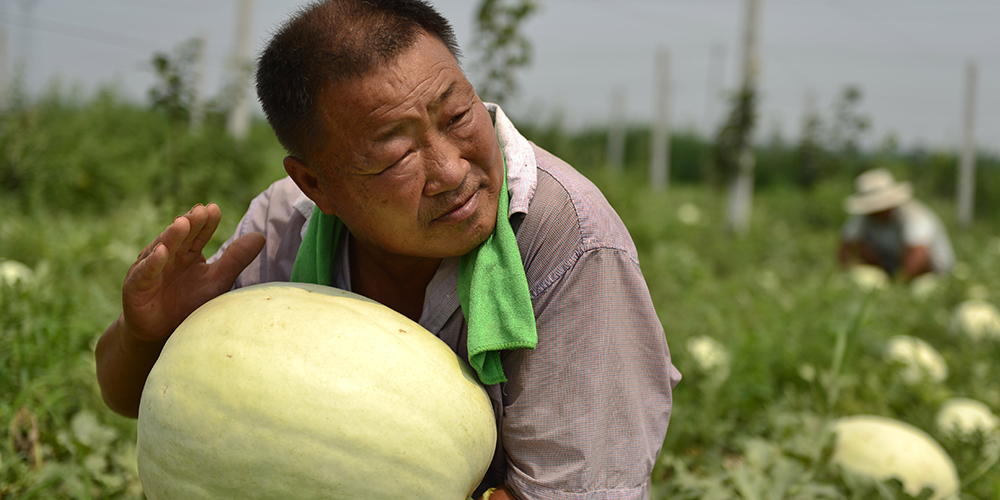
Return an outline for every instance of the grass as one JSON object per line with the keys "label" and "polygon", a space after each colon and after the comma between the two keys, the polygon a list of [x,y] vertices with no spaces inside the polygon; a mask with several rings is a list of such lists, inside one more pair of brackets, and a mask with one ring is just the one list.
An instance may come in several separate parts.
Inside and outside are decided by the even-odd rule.
{"label": "grass", "polygon": [[[950,228],[961,266],[924,298],[901,282],[868,293],[837,268],[834,258],[843,197],[849,193],[850,182],[823,182],[807,192],[776,182],[756,193],[752,228],[745,236],[732,236],[723,229],[723,194],[703,184],[676,184],[664,193],[650,192],[637,175],[613,175],[594,167],[583,169],[602,189],[632,232],[653,301],[664,325],[674,361],[685,377],[676,390],[673,420],[653,476],[654,498],[708,499],[717,498],[909,498],[897,484],[876,484],[845,473],[830,463],[831,435],[824,430],[838,417],[872,413],[902,420],[929,432],[951,454],[963,483],[963,498],[1000,499],[1000,468],[985,436],[954,438],[937,431],[933,417],[948,397],[971,397],[1000,411],[1000,343],[969,340],[949,328],[951,311],[971,294],[1000,303],[1000,235],[988,221],[966,229]],[[280,175],[280,150],[263,129],[248,146],[203,144],[206,139],[174,137],[169,162],[163,158],[169,131],[160,124],[161,138],[142,135],[137,145],[87,138],[88,121],[77,117],[59,126],[42,112],[26,125],[0,127],[0,145],[16,144],[0,162],[0,259],[25,263],[34,276],[0,286],[0,499],[142,498],[135,463],[135,422],[113,414],[103,404],[95,381],[93,350],[97,338],[118,313],[121,280],[135,256],[172,218],[178,207],[216,199],[225,216],[212,249],[231,233],[251,196]],[[894,335],[913,335],[935,346],[947,362],[949,375],[943,383],[906,384],[897,365],[884,360],[885,342]],[[149,114],[112,113],[119,104],[110,98],[79,110],[98,122],[110,113],[125,130],[153,126]],[[705,335],[726,349],[728,361],[713,368],[700,365],[688,346]],[[181,171],[181,189],[152,203],[147,195],[168,172]],[[213,191],[205,173],[217,168],[237,169],[245,179],[226,181],[225,189]],[[949,200],[930,197],[927,201],[949,222],[955,219]],[[73,152],[55,146],[73,135]],[[131,164],[154,171],[127,176]],[[100,187],[102,179],[118,187],[111,193]],[[43,178],[32,168],[48,168]]]}
{"label": "grass", "polygon": [[[882,415],[908,422],[930,433],[947,449],[956,462],[965,498],[999,498],[1000,468],[996,466],[996,451],[973,437],[956,439],[937,431],[934,419],[941,404],[950,397],[970,397],[1000,409],[999,369],[1000,342],[974,342],[949,328],[952,309],[973,294],[995,302],[999,298],[1000,248],[992,225],[984,222],[968,230],[950,229],[961,263],[954,276],[939,281],[931,295],[920,297],[902,282],[869,293],[855,285],[835,264],[841,200],[851,187],[827,183],[811,193],[775,187],[757,194],[752,228],[746,236],[731,236],[724,230],[722,194],[702,187],[678,186],[663,194],[648,193],[637,181],[595,173],[594,177],[616,207],[635,238],[645,276],[671,346],[674,362],[686,377],[676,389],[673,419],[654,478],[659,498],[908,498],[897,490],[878,492],[878,486],[849,479],[828,461],[832,436],[822,431],[838,417],[860,414]],[[923,338],[943,354],[950,372],[946,382],[911,385],[903,380],[900,366],[886,361],[885,342],[895,334]],[[705,335],[714,339],[729,352],[729,377],[701,367],[687,347],[689,340]],[[679,214],[683,205],[694,205],[702,215],[696,224],[685,224]],[[954,219],[945,200],[930,200],[946,221]]]}

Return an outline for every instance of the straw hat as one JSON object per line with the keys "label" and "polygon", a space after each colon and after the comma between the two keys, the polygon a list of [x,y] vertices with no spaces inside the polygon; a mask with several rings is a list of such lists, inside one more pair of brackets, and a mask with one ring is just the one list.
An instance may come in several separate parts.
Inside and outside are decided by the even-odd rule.
{"label": "straw hat", "polygon": [[856,215],[863,215],[875,213],[898,207],[909,201],[912,197],[912,188],[909,182],[897,182],[889,171],[883,168],[877,168],[862,173],[855,180],[856,193],[848,197],[845,201],[845,209],[848,213]]}

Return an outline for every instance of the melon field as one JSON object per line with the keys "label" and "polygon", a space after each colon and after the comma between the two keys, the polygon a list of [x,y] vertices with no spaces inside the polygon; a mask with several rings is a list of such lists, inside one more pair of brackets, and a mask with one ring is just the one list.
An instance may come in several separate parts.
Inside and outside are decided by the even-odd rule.
{"label": "melon field", "polygon": [[[610,173],[602,164],[603,132],[568,133],[552,128],[524,127],[527,136],[573,163],[600,186],[630,230],[674,360],[684,377],[675,392],[671,425],[653,475],[653,499],[882,499],[943,498],[930,490],[920,491],[893,479],[877,481],[837,462],[833,425],[843,416],[874,415],[892,418],[921,430],[938,443],[953,463],[963,499],[1000,499],[1000,435],[985,423],[966,432],[939,425],[938,412],[953,398],[971,398],[1000,414],[1000,335],[990,324],[970,334],[957,326],[954,312],[968,300],[1000,305],[1000,224],[994,204],[1000,197],[997,162],[982,164],[979,219],[969,229],[956,227],[948,157],[932,152],[854,157],[844,171],[821,176],[807,188],[793,182],[794,146],[773,145],[758,152],[760,174],[750,230],[742,236],[727,233],[723,219],[726,195],[703,172],[708,148],[690,136],[674,137],[672,183],[665,192],[653,192],[645,186],[643,136],[630,136],[630,151],[640,151],[621,173]],[[210,247],[212,251],[230,234],[252,197],[282,175],[282,152],[265,124],[257,123],[249,140],[238,144],[224,135],[221,116],[211,116],[201,130],[192,132],[166,115],[119,100],[111,90],[86,99],[61,91],[0,116],[0,499],[143,499],[136,466],[136,423],[105,408],[96,382],[93,350],[99,336],[119,313],[121,281],[139,251],[177,215],[196,203],[217,202],[223,210],[223,223]],[[844,197],[851,193],[850,177],[864,163],[888,166],[900,177],[914,179],[918,196],[939,212],[948,226],[960,263],[949,277],[912,283],[866,281],[838,268],[835,255]],[[937,355],[909,356],[891,347],[899,335],[923,340]]]}

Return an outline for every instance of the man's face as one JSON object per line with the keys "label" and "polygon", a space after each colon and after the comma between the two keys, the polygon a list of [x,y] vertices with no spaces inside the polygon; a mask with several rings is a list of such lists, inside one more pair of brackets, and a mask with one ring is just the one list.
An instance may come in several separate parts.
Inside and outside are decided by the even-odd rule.
{"label": "man's face", "polygon": [[894,219],[895,213],[895,209],[891,208],[889,209],[880,211],[869,214],[869,217],[880,223],[886,223],[890,222]]}
{"label": "man's face", "polygon": [[441,258],[464,255],[485,240],[494,229],[504,165],[490,115],[447,48],[434,37],[419,35],[417,42],[394,60],[358,78],[331,85],[318,98],[319,107],[327,133],[327,144],[319,145],[318,154],[307,163],[319,174],[317,203],[321,210],[338,216],[355,236],[360,247],[389,259],[397,256]]}

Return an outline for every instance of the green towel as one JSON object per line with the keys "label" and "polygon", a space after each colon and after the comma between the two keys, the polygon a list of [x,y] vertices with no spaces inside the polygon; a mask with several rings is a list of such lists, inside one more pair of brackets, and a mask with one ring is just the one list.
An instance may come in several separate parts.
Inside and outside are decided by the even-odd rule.
{"label": "green towel", "polygon": [[313,211],[305,234],[298,250],[294,263],[290,282],[310,283],[327,286],[333,286],[333,264],[343,224],[337,217],[325,214],[316,207]]}
{"label": "green towel", "polygon": [[[468,337],[467,342],[469,362],[484,385],[490,385],[507,381],[500,360],[500,351],[536,347],[537,333],[528,286],[514,233],[507,216],[509,202],[506,175],[504,175],[498,206],[496,228],[486,241],[471,252],[461,257],[457,285],[460,303],[468,324]],[[291,281],[332,286],[333,264],[343,224],[337,217],[325,214],[315,208],[294,263]]]}

